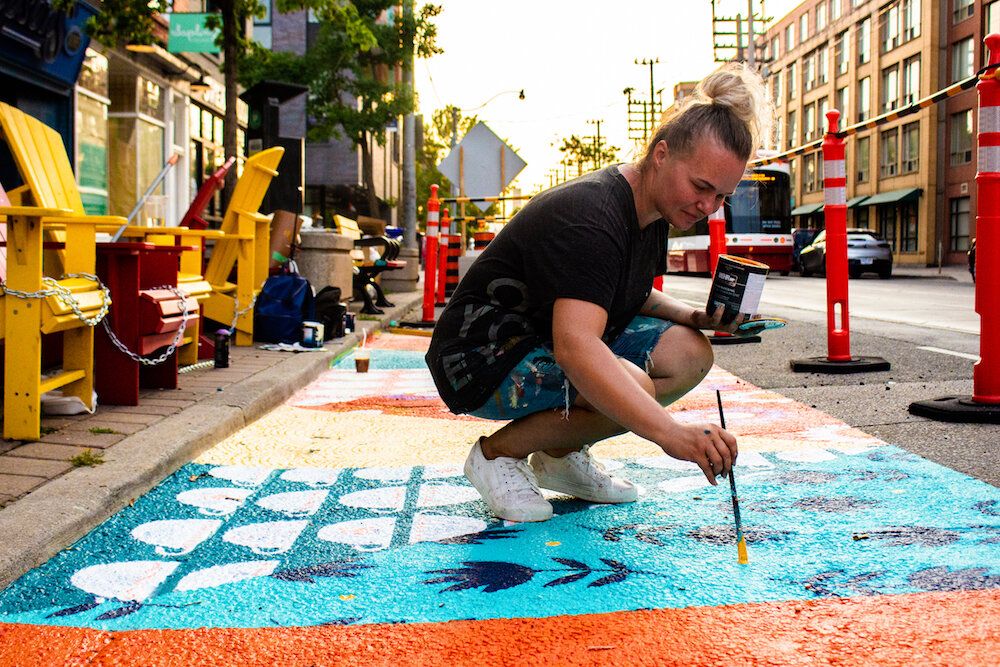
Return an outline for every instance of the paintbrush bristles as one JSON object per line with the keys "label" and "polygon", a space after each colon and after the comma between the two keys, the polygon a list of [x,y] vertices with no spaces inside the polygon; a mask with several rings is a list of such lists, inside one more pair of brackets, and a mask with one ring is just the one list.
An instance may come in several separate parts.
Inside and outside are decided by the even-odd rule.
{"label": "paintbrush bristles", "polygon": [[738,564],[748,564],[748,555],[747,550],[746,543],[745,539],[741,539],[738,543]]}

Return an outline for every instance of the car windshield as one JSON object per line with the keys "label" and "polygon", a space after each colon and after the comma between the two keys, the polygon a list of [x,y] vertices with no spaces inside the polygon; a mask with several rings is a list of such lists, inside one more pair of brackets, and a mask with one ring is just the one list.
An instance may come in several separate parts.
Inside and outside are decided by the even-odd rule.
{"label": "car windshield", "polygon": [[847,236],[848,240],[859,241],[881,241],[882,239],[876,234],[868,232],[862,233],[849,233]]}

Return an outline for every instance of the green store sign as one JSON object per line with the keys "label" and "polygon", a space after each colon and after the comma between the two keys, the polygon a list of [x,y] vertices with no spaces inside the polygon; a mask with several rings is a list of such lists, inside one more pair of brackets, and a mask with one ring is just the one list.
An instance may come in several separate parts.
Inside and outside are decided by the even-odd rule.
{"label": "green store sign", "polygon": [[205,21],[208,14],[204,13],[171,13],[169,30],[168,51],[172,53],[187,52],[212,53],[218,53],[219,49],[215,42],[219,32],[206,28]]}

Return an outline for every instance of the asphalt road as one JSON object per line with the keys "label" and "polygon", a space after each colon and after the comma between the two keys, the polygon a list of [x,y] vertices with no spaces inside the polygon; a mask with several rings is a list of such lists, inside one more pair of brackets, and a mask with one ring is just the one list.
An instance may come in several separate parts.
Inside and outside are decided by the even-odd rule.
{"label": "asphalt road", "polygon": [[[884,281],[873,276],[849,281],[850,349],[852,356],[882,357],[892,365],[888,372],[837,375],[792,372],[790,361],[828,355],[824,279],[771,276],[765,285],[760,314],[786,318],[790,324],[783,329],[763,333],[761,343],[716,347],[716,364],[748,381],[817,408],[883,440],[995,486],[1000,486],[1000,425],[958,424],[933,421],[908,414],[909,403],[952,395],[972,395],[974,365],[980,342],[978,317],[973,308],[975,289],[972,283],[941,277],[897,277]],[[704,303],[709,287],[708,277],[668,275],[664,290],[691,303]]]}

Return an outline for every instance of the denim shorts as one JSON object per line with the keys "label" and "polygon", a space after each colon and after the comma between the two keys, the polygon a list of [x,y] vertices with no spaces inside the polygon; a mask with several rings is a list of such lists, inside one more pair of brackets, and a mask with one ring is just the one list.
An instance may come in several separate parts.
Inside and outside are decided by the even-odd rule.
{"label": "denim shorts", "polygon": [[[508,376],[493,393],[484,405],[468,414],[484,419],[497,420],[514,420],[539,411],[559,409],[568,410],[578,394],[554,359],[553,351],[547,346],[540,346],[529,352],[512,370]],[[665,331],[675,324],[670,321],[637,315],[630,323],[625,330],[609,347],[617,357],[627,359],[641,368],[646,369],[652,351]]]}

